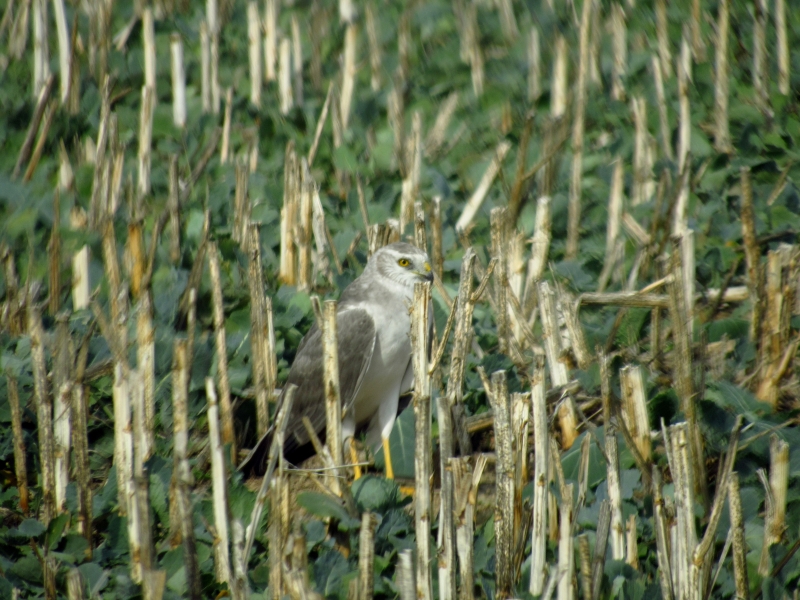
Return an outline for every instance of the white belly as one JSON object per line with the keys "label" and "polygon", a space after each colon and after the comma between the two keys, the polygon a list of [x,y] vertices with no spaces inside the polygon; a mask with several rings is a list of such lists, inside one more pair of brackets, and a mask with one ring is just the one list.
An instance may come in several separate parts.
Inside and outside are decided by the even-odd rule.
{"label": "white belly", "polygon": [[407,310],[392,314],[391,318],[381,319],[381,323],[376,319],[377,338],[371,362],[355,401],[355,420],[358,426],[371,419],[383,403],[393,403],[395,415],[399,396],[402,391],[401,386],[411,358],[410,329],[410,320]]}

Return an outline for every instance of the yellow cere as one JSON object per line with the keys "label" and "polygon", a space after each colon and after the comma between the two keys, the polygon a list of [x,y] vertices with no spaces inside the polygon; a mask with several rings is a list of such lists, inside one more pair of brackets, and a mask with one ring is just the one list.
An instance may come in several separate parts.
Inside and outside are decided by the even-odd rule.
{"label": "yellow cere", "polygon": [[424,264],[424,268],[426,273],[431,271],[431,266],[429,262],[425,262]]}

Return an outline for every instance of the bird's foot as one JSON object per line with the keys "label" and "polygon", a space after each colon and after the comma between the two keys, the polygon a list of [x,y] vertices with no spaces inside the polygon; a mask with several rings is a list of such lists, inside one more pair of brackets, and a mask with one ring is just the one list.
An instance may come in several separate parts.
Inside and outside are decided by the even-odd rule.
{"label": "bird's foot", "polygon": [[392,464],[390,447],[388,438],[383,438],[382,441],[384,453],[385,471],[385,475],[387,479],[394,480],[394,473]]}
{"label": "bird's foot", "polygon": [[354,438],[350,437],[349,439],[350,455],[354,470],[354,479],[357,480],[361,478],[363,474],[361,467],[359,463],[359,457],[357,448],[356,443]]}

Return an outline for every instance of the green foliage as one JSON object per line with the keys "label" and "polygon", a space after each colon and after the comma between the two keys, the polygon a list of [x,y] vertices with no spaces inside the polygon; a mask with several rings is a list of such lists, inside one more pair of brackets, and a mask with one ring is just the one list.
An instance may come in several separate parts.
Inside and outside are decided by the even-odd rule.
{"label": "green foliage", "polygon": [[[469,65],[461,61],[457,19],[448,0],[428,0],[421,3],[376,3],[377,37],[383,52],[380,90],[371,90],[365,26],[360,27],[358,69],[349,128],[336,148],[331,124],[326,122],[312,170],[342,271],[316,277],[314,292],[333,298],[360,273],[367,259],[364,239],[347,253],[363,225],[355,182],[361,181],[371,224],[397,217],[402,184],[388,112],[392,77],[400,63],[396,36],[404,12],[410,24],[409,75],[402,89],[406,132],[416,111],[427,133],[448,94],[459,93],[459,104],[444,136],[444,147],[423,157],[419,198],[441,197],[445,288],[455,297],[463,248],[452,228],[503,139],[513,146],[474,221],[470,236],[484,267],[489,260],[489,210],[509,203],[524,116],[533,113],[533,133],[524,167],[529,168],[544,156],[543,135],[549,121],[551,42],[558,31],[568,37],[571,79],[578,60],[577,4],[532,0],[513,6],[522,36],[508,40],[492,2],[476,2],[485,67],[483,95],[474,95]],[[230,384],[235,395],[238,442],[248,448],[255,439],[247,257],[231,239],[236,167],[213,156],[180,209],[181,255],[170,257],[170,226],[152,243],[153,227],[168,203],[168,161],[175,155],[183,186],[223,116],[201,113],[199,35],[203,7],[188,4],[156,21],[158,100],[153,116],[152,191],[142,200],[146,246],[154,248],[152,280],[156,353],[157,439],[147,469],[156,566],[167,573],[166,599],[182,597],[187,582],[182,546],[170,540],[173,464],[171,359],[174,339],[186,337],[186,317],[180,306],[203,235],[204,210],[210,213],[210,236],[219,244]],[[56,559],[59,594],[69,568],[78,568],[90,597],[128,598],[142,593],[131,580],[127,518],[119,515],[113,432],[111,349],[95,327],[90,311],[71,312],[67,325],[76,350],[85,339],[90,376],[84,383],[88,399],[93,531],[90,541],[79,533],[76,484],[68,486],[65,511],[46,526],[41,520],[40,464],[29,336],[0,332],[0,598],[43,596],[42,552]],[[733,2],[729,120],[733,150],[725,154],[714,148],[715,91],[713,49],[715,7],[704,2],[700,29],[710,56],[694,64],[690,88],[692,180],[687,214],[695,235],[697,292],[747,282],[742,247],[740,168],[751,168],[756,226],[763,251],[796,241],[800,226],[800,122],[797,99],[800,54],[792,50],[792,92],[784,97],[769,76],[768,111],[758,106],[752,75],[753,45],[750,6]],[[61,308],[71,310],[69,257],[88,244],[93,296],[106,312],[110,301],[100,234],[70,225],[70,216],[88,210],[96,169],[85,159],[87,143],[98,139],[102,90],[88,67],[91,20],[76,3],[67,3],[67,20],[77,19],[80,105],[75,116],[59,107],[31,180],[11,177],[35,107],[28,54],[17,60],[0,46],[0,249],[12,259],[21,283],[49,282],[48,244],[55,232],[61,241],[60,288],[43,287],[39,298],[57,297]],[[304,102],[281,116],[275,83],[265,86],[260,109],[248,102],[246,5],[232,2],[220,39],[220,87],[234,89],[230,146],[234,158],[246,157],[257,139],[258,163],[248,182],[253,220],[260,222],[264,279],[273,304],[279,381],[284,381],[301,339],[314,321],[309,295],[277,281],[285,147],[292,140],[300,156],[309,153],[328,82],[339,82],[345,28],[337,24],[334,4],[301,2],[281,8],[279,27],[285,34],[298,16],[304,58]],[[776,598],[800,581],[800,558],[792,557],[774,578],[757,575],[763,540],[765,495],[756,472],[769,464],[769,436],[774,433],[792,446],[785,541],[795,542],[800,521],[800,432],[785,425],[795,412],[776,413],[740,384],[757,363],[759,350],[749,337],[750,305],[728,306],[695,327],[696,340],[736,342],[720,378],[707,377],[697,396],[698,417],[710,459],[724,451],[737,414],[746,420],[736,465],[747,524],[751,591]],[[630,191],[635,140],[630,105],[608,94],[613,72],[612,41],[602,25],[611,4],[601,2],[599,81],[589,81],[582,177],[581,253],[572,260],[565,253],[571,173],[571,145],[556,159],[548,275],[576,292],[596,291],[604,264],[613,160],[622,159]],[[189,399],[194,522],[204,598],[225,591],[214,579],[204,378],[219,373],[213,336],[210,281],[206,270],[200,280]],[[329,495],[307,490],[297,496],[313,588],[327,598],[344,598],[356,572],[359,519]],[[679,180],[678,164],[662,156],[661,145],[677,140],[678,90],[675,75],[665,80],[669,140],[662,140],[650,59],[657,48],[653,3],[627,7],[628,61],[623,80],[629,98],[642,94],[648,104],[647,125],[658,155],[653,175]],[[369,474],[351,487],[358,509],[376,512],[375,593],[379,598],[395,598],[397,553],[416,544],[409,502],[394,483]],[[605,566],[602,598],[659,598],[651,497],[643,493],[642,477],[620,435],[624,516],[637,515],[640,568],[609,560]],[[144,56],[139,26],[135,26],[124,50],[107,54],[119,141],[125,148],[121,180],[135,182]],[[508,370],[511,392],[529,388],[526,371],[498,353],[495,309],[479,303],[474,316],[475,342],[483,352],[468,354],[463,400],[470,415],[487,411],[487,398],[475,368]],[[653,334],[653,311],[630,309],[618,320],[617,309],[584,307],[580,315],[590,349],[610,343],[626,360],[639,361]],[[593,543],[600,502],[608,496],[601,428],[586,432],[561,456],[566,482],[578,485],[581,441],[589,435],[588,491],[577,522]],[[652,367],[646,385],[652,430],[685,418],[663,362],[648,355]],[[30,512],[21,511],[14,471],[10,405],[5,374],[17,378],[22,402],[22,424],[32,501]],[[474,538],[476,592],[494,598],[495,550],[493,518],[482,514]],[[169,54],[170,34],[183,38],[189,124],[181,130],[172,123]],[[400,415],[390,439],[394,471],[401,480],[413,478],[415,445],[413,409]],[[668,242],[670,196],[625,208],[658,241]],[[259,530],[248,568],[254,597],[267,597],[269,549],[265,532]],[[527,32],[535,24],[542,36],[542,96],[528,100]],[[230,516],[247,523],[256,498],[228,463]],[[669,46],[677,56],[683,26],[691,19],[689,3],[667,3]],[[527,239],[533,234],[540,183],[534,179],[524,192],[518,228]],[[123,182],[123,200],[114,218],[114,231],[126,279],[129,207]],[[637,254],[635,240],[626,238],[622,263],[611,274],[608,289],[623,290]],[[572,373],[589,399],[600,397],[599,371],[596,365]],[[58,192],[59,214],[55,207],[61,143],[75,173],[72,187]],[[727,557],[711,596],[734,597],[731,557]],[[134,15],[134,3],[116,3],[108,30],[120,32]],[[0,282],[4,326],[13,289],[6,270]],[[322,82],[316,89],[309,78],[312,47],[319,52]],[[436,293],[433,316],[440,334],[447,317],[446,303]],[[53,315],[45,314],[48,366],[53,366]],[[787,10],[792,49],[796,45],[800,11]],[[727,507],[712,551],[721,558]],[[771,547],[772,565],[785,558],[785,546]],[[527,594],[526,562],[522,564],[518,594]],[[136,317],[130,312],[127,339],[135,339]],[[373,458],[378,471],[385,465],[382,449]],[[800,319],[796,316],[786,325],[797,335]],[[319,32],[313,10],[325,12]],[[554,563],[558,549],[551,544],[547,560]],[[0,43],[11,36],[2,25]],[[52,26],[50,49],[58,48]]]}

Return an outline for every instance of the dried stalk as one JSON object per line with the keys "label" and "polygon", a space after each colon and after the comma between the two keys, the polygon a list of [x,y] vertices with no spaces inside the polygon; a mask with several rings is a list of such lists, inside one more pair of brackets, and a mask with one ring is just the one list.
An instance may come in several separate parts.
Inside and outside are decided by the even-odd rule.
{"label": "dried stalk", "polygon": [[173,121],[176,127],[181,128],[185,126],[187,113],[186,104],[186,89],[185,76],[183,62],[183,47],[182,40],[179,34],[173,33],[170,38],[171,69],[172,79],[173,103]]}
{"label": "dried stalk", "polygon": [[70,372],[73,362],[68,321],[68,317],[64,312],[56,316],[56,322],[55,351],[53,357],[52,381],[54,390],[53,415],[53,433],[55,468],[55,494],[56,510],[60,513],[66,510],[66,493],[69,480],[69,459],[70,449],[71,415],[70,407],[71,403],[72,385]]}
{"label": "dried stalk", "polygon": [[[556,309],[555,295],[548,282],[543,281],[538,284],[539,305],[544,333],[545,348],[552,386],[562,386],[567,384],[569,380],[566,366],[561,360],[562,342]],[[562,445],[565,449],[571,447],[577,436],[577,420],[572,403],[568,402],[562,404],[558,412],[560,426],[562,433]]]}
{"label": "dried stalk", "polygon": [[768,82],[769,76],[767,69],[766,28],[768,15],[768,0],[755,0],[754,4],[753,39],[753,48],[752,53],[753,57],[752,80],[756,95],[756,102],[763,114],[770,114]]}
{"label": "dried stalk", "polygon": [[23,434],[20,402],[17,378],[7,371],[6,376],[7,391],[12,421],[14,452],[14,461],[16,482],[19,498],[19,507],[22,515],[28,515],[29,507],[29,496],[27,480],[26,452]]}
{"label": "dried stalk", "polygon": [[147,6],[142,13],[142,39],[144,59],[144,84],[156,93],[157,87],[156,52],[154,26],[154,17],[152,8]]}
{"label": "dried stalk", "polygon": [[183,545],[187,590],[189,597],[196,599],[202,598],[200,576],[194,531],[194,511],[191,505],[191,492],[194,482],[188,459],[189,422],[188,407],[189,377],[189,358],[187,354],[187,339],[176,339],[174,344],[173,365],[173,431],[176,483],[176,494],[181,534]]}
{"label": "dried stalk", "polygon": [[515,579],[513,553],[515,532],[514,521],[514,486],[515,480],[514,471],[513,436],[508,391],[505,371],[498,371],[492,374],[491,392],[488,396],[494,412],[495,447],[497,456],[496,469],[496,488],[494,520],[497,564],[496,568],[497,598],[508,598],[513,595]]}
{"label": "dried stalk", "polygon": [[248,239],[248,283],[250,294],[251,345],[252,365],[252,376],[256,394],[256,413],[257,435],[259,439],[267,433],[269,425],[269,392],[267,384],[267,338],[268,334],[266,324],[263,272],[260,247],[260,224],[250,223]]}
{"label": "dried stalk", "polygon": [[494,180],[501,168],[503,160],[511,146],[510,143],[504,140],[497,145],[494,157],[484,173],[478,185],[464,207],[463,211],[456,224],[456,231],[466,231],[470,225],[481,206]]}
{"label": "dried stalk", "polygon": [[201,93],[202,109],[204,113],[210,113],[212,109],[211,72],[211,49],[208,25],[204,19],[199,26],[199,30],[201,53]]}
{"label": "dried stalk", "polygon": [[[274,433],[267,460],[266,470],[256,498],[250,521],[246,529],[246,539],[242,556],[242,564],[248,563],[256,531],[261,527],[260,522],[270,488],[270,484],[279,456],[282,457],[283,449],[284,435],[293,403],[296,389],[295,384],[290,384],[283,393],[283,399],[276,419]],[[271,555],[277,555],[277,551]]]}
{"label": "dried stalk", "polygon": [[540,37],[538,26],[533,25],[531,27],[527,49],[528,71],[528,101],[535,103],[541,95],[541,60]]}
{"label": "dried stalk", "polygon": [[280,40],[279,53],[279,71],[278,76],[280,103],[280,111],[282,115],[286,115],[290,112],[294,105],[294,101],[292,89],[291,43],[287,37]]}
{"label": "dried stalk", "polygon": [[37,101],[28,129],[12,174],[12,178],[16,179],[19,175],[24,164],[28,163],[34,147],[34,143],[43,117],[49,104],[50,97],[54,89],[56,80],[54,75],[50,75],[38,94]]}
{"label": "dried stalk", "polygon": [[376,20],[374,4],[370,2],[365,7],[366,26],[368,37],[370,54],[371,76],[371,87],[374,92],[379,91],[381,86],[381,76],[382,62],[381,49],[378,38],[378,26]]}
{"label": "dried stalk", "polygon": [[507,296],[508,280],[508,268],[506,257],[508,252],[507,235],[508,226],[506,208],[498,207],[491,210],[491,246],[492,256],[496,263],[494,274],[494,295],[497,308],[495,317],[497,326],[498,350],[501,354],[509,355],[509,321]]}
{"label": "dried stalk", "polygon": [[323,322],[323,369],[325,397],[326,433],[326,444],[333,460],[333,466],[337,469],[328,473],[328,486],[336,495],[341,495],[339,471],[343,463],[342,410],[339,376],[338,342],[337,305],[336,300],[326,300],[324,305]]}
{"label": "dried stalk", "polygon": [[747,553],[743,513],[741,503],[738,473],[732,472],[728,484],[728,497],[732,537],[732,552],[734,568],[734,578],[736,591],[735,596],[736,600],[746,600],[750,597],[749,592],[748,574],[746,557]]}
{"label": "dried stalk", "polygon": [[267,83],[276,79],[276,65],[278,54],[278,31],[277,26],[279,5],[276,0],[265,0],[264,17],[264,78]]}
{"label": "dried stalk", "polygon": [[349,127],[349,123],[351,108],[355,86],[355,80],[357,72],[357,47],[356,49],[358,29],[354,23],[348,23],[345,34],[344,49],[342,63],[342,78],[340,102],[340,115],[343,131],[347,131]]}
{"label": "dried stalk", "polygon": [[534,596],[541,594],[544,588],[546,572],[547,528],[549,444],[547,407],[545,393],[545,379],[544,362],[540,356],[535,356],[531,380],[531,392],[533,431],[535,448],[534,452],[535,458],[533,486],[533,506],[531,556],[531,571],[529,591]]}
{"label": "dried stalk", "polygon": [[226,463],[224,456],[224,448],[220,437],[219,420],[219,410],[216,391],[212,377],[205,380],[208,411],[209,442],[211,458],[215,537],[214,544],[216,581],[220,583],[231,583],[231,571],[228,534],[229,513],[228,506]]}
{"label": "dried stalk", "polygon": [[373,599],[374,577],[375,570],[374,561],[375,549],[374,536],[378,521],[375,515],[369,512],[363,512],[361,519],[361,526],[359,536],[359,577],[358,582],[360,590],[359,600],[369,600]]}
{"label": "dried stalk", "polygon": [[626,426],[634,440],[639,453],[644,460],[649,462],[651,458],[651,440],[647,407],[647,400],[641,367],[627,364],[620,372],[620,381],[623,403],[623,415]]}
{"label": "dried stalk", "polygon": [[746,262],[747,282],[752,310],[751,316],[750,339],[757,342],[761,337],[761,323],[765,313],[763,293],[763,283],[762,270],[760,262],[760,251],[756,236],[755,216],[752,187],[749,167],[742,167],[740,171],[741,181],[741,215],[743,242]]}
{"label": "dried stalk", "polygon": [[472,600],[474,591],[472,567],[473,561],[474,516],[478,490],[482,476],[487,463],[487,454],[479,454],[475,460],[474,468],[470,471],[468,458],[456,458],[449,460],[454,476],[454,484],[456,492],[457,546],[459,558],[460,580],[460,587],[459,598],[463,600]]}
{"label": "dried stalk", "polygon": [[659,465],[653,465],[652,470],[653,492],[653,503],[654,525],[656,537],[656,546],[659,569],[659,581],[663,600],[672,600],[674,596],[672,582],[672,567],[670,563],[671,552],[669,545],[669,537],[667,531],[667,518],[665,512],[664,500],[662,496],[662,477]]}
{"label": "dried stalk", "polygon": [[431,504],[430,482],[432,459],[431,441],[430,382],[427,351],[430,295],[430,286],[424,283],[416,283],[414,291],[414,299],[412,307],[412,318],[411,339],[415,386],[413,402],[415,418],[415,516],[415,527],[417,544],[416,593],[418,600],[431,600],[430,554]]}
{"label": "dried stalk", "polygon": [[770,467],[766,505],[768,509],[765,517],[764,540],[759,568],[759,573],[765,576],[770,576],[772,568],[769,549],[772,544],[781,544],[786,528],[786,513],[789,470],[789,444],[781,439],[774,433],[770,437]]}
{"label": "dried stalk", "polygon": [[37,417],[37,427],[42,479],[42,523],[47,527],[56,514],[56,496],[55,452],[53,434],[53,402],[48,383],[44,344],[45,334],[35,296],[30,290],[27,297],[28,306],[28,315],[27,322],[31,351],[31,363],[34,387],[33,401]]}
{"label": "dried stalk", "polygon": [[304,101],[303,84],[303,72],[302,68],[303,62],[299,23],[297,15],[293,13],[291,22],[292,34],[292,67],[294,98],[296,106],[302,106]]}
{"label": "dried stalk", "polygon": [[668,159],[673,160],[673,153],[671,139],[671,131],[668,118],[666,97],[662,71],[662,64],[657,56],[653,55],[651,60],[656,93],[657,104],[659,113],[659,118],[662,149],[665,155]]}
{"label": "dried stalk", "polygon": [[299,209],[298,226],[296,230],[298,253],[298,279],[297,283],[300,290],[307,292],[311,290],[313,283],[312,238],[313,197],[315,186],[304,158],[302,159],[299,176],[300,180],[296,191],[299,198],[297,205]]}
{"label": "dried stalk", "polygon": [[611,98],[617,101],[624,101],[626,96],[624,81],[627,71],[627,28],[625,14],[622,7],[618,2],[611,5],[610,28],[613,41],[613,66],[612,75]]}
{"label": "dried stalk", "polygon": [[623,258],[624,247],[619,237],[623,204],[624,182],[624,167],[620,157],[616,157],[614,163],[614,169],[610,189],[606,243],[606,251],[603,268],[598,285],[598,292],[603,292],[612,274]]}
{"label": "dried stalk", "polygon": [[566,495],[562,497],[559,509],[560,517],[559,521],[560,535],[558,547],[558,600],[573,600],[575,595],[573,586],[574,568],[574,542],[572,534],[573,506],[573,484],[566,485]]}
{"label": "dried stalk", "polygon": [[262,78],[263,80],[261,65],[261,23],[257,1],[250,1],[247,5],[248,49],[250,84],[250,102],[257,107],[261,107]]}
{"label": "dried stalk", "polygon": [[580,225],[584,131],[584,116],[586,100],[586,89],[589,55],[590,19],[593,0],[584,0],[581,15],[579,38],[579,58],[576,88],[576,101],[572,135],[573,156],[568,211],[567,254],[571,256],[576,256],[578,252],[579,231]]}
{"label": "dried stalk", "polygon": [[730,153],[732,148],[729,129],[728,112],[729,86],[728,42],[730,14],[728,0],[721,0],[718,6],[715,73],[715,147],[719,153]]}
{"label": "dried stalk", "polygon": [[308,156],[308,162],[310,168],[313,165],[320,139],[327,117],[332,96],[333,94],[334,84],[332,81],[329,85],[327,95],[319,116],[316,127],[314,138]]}
{"label": "dried stalk", "polygon": [[563,34],[558,33],[554,42],[553,61],[553,66],[551,90],[551,116],[555,119],[562,117],[566,114],[568,93],[567,89],[568,85],[567,79],[568,65],[568,49],[566,39]]}
{"label": "dried stalk", "polygon": [[689,98],[689,86],[692,80],[692,71],[691,54],[685,30],[681,47],[680,61],[678,68],[678,91],[680,111],[679,123],[678,156],[678,169],[682,177],[680,186],[680,190],[674,206],[672,230],[673,235],[679,235],[688,229],[688,219],[689,179],[688,174],[691,169],[689,157],[691,138],[691,112]]}
{"label": "dried stalk", "polygon": [[785,0],[775,0],[774,18],[776,34],[776,51],[778,67],[778,87],[781,94],[788,95],[790,90],[790,61],[786,15]]}
{"label": "dried stalk", "polygon": [[150,191],[151,146],[152,142],[152,132],[155,97],[154,89],[147,86],[143,86],[142,91],[142,102],[140,116],[138,159],[138,177],[137,190],[140,198],[146,196]]}
{"label": "dried stalk", "polygon": [[33,72],[33,84],[32,89],[34,97],[37,97],[45,86],[48,79],[51,75],[49,67],[48,24],[49,21],[46,0],[32,0],[33,47],[33,61],[34,65]]}
{"label": "dried stalk", "polygon": [[224,312],[219,259],[216,242],[209,241],[207,249],[212,288],[213,315],[217,364],[217,383],[220,395],[222,430],[222,444],[231,444],[231,456],[233,463],[237,460],[236,441],[234,433],[230,386],[228,373],[227,350],[224,320]]}

